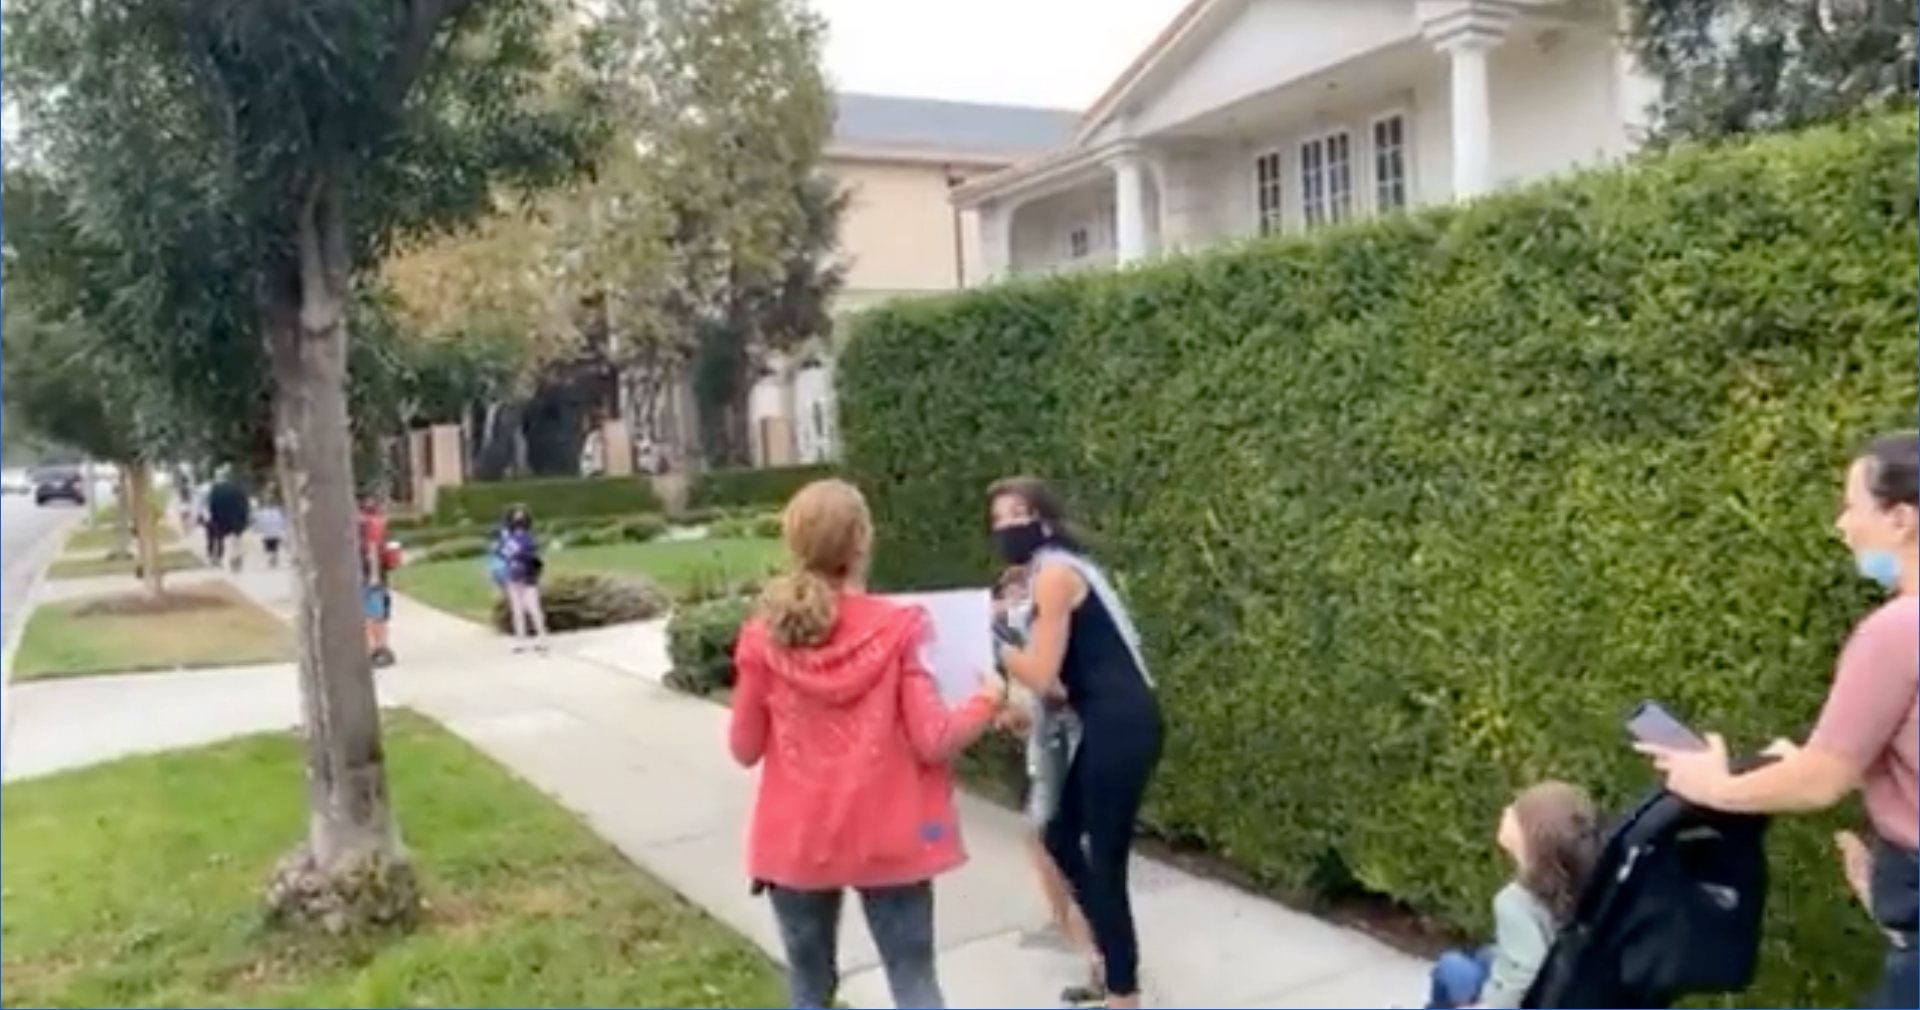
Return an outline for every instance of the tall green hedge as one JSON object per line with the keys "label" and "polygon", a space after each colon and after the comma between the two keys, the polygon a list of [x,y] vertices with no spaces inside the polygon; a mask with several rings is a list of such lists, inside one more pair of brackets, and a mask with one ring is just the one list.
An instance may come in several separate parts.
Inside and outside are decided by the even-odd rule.
{"label": "tall green hedge", "polygon": [[[1498,811],[1520,785],[1550,775],[1576,780],[1622,806],[1654,781],[1623,739],[1621,719],[1634,703],[1652,697],[1749,747],[1809,729],[1839,642],[1871,602],[1831,533],[1843,463],[1868,434],[1913,425],[1920,406],[1920,178],[1915,117],[1908,115],[1736,149],[1691,151],[1477,202],[1113,273],[1015,284],[864,313],[840,367],[846,471],[870,493],[879,520],[878,582],[896,587],[982,583],[988,576],[982,492],[991,478],[1024,471],[1056,478],[1085,511],[1143,620],[1171,714],[1170,749],[1148,813],[1155,828],[1199,841],[1275,884],[1309,886],[1332,864],[1371,888],[1472,925],[1506,871],[1490,842]],[[1847,1006],[1876,970],[1880,941],[1848,896],[1827,837],[1837,817],[1781,825],[1765,978],[1742,1006]]]}

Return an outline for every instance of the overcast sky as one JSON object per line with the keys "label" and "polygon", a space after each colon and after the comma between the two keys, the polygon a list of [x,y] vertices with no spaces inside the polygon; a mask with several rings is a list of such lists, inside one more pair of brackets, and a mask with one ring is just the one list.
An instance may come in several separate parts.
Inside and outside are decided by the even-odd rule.
{"label": "overcast sky", "polygon": [[[830,24],[827,64],[837,88],[892,95],[1042,106],[1084,110],[1184,6],[1187,0],[810,0]],[[10,114],[5,133],[12,136]]]}
{"label": "overcast sky", "polygon": [[827,65],[840,89],[895,95],[1085,109],[1185,5],[1186,0],[811,0],[830,25]]}

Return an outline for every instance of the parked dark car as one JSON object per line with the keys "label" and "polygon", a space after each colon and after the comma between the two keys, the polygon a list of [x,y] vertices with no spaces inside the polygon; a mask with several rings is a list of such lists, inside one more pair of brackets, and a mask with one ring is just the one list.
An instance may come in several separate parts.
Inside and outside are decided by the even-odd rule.
{"label": "parked dark car", "polygon": [[55,502],[64,502],[78,506],[86,504],[86,494],[83,475],[76,469],[57,468],[38,471],[34,477],[34,500],[37,506],[45,506]]}

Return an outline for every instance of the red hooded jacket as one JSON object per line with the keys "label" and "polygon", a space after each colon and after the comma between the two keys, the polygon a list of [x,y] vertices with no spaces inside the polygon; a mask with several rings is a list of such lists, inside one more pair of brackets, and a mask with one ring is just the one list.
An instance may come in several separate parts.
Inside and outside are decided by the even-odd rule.
{"label": "red hooded jacket", "polygon": [[986,730],[997,708],[989,698],[976,698],[949,710],[919,655],[931,630],[923,611],[864,594],[846,594],[830,639],[818,647],[788,650],[776,646],[757,617],[743,628],[735,653],[736,674],[730,731],[731,752],[744,767],[762,766],[747,838],[747,871],[753,880],[797,890],[896,886],[929,880],[965,863],[949,762]]}

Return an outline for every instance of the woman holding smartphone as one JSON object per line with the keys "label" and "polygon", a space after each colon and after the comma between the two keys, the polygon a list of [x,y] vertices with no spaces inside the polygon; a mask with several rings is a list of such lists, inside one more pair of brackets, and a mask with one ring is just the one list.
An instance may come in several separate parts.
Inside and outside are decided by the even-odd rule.
{"label": "woman holding smartphone", "polygon": [[1920,737],[1920,433],[1910,431],[1881,437],[1849,467],[1837,528],[1853,552],[1860,575],[1881,584],[1892,597],[1857,625],[1839,657],[1830,691],[1816,727],[1804,746],[1778,740],[1768,751],[1777,761],[1744,774],[1730,773],[1724,741],[1712,735],[1698,748],[1672,748],[1646,742],[1639,746],[1665,772],[1668,790],[1700,806],[1732,812],[1783,813],[1824,810],[1859,789],[1873,833],[1869,840],[1847,831],[1836,838],[1846,878],[1889,938],[1881,984],[1863,1008],[1915,1008],[1920,999],[1920,951],[1916,950],[1916,920],[1920,918]]}

